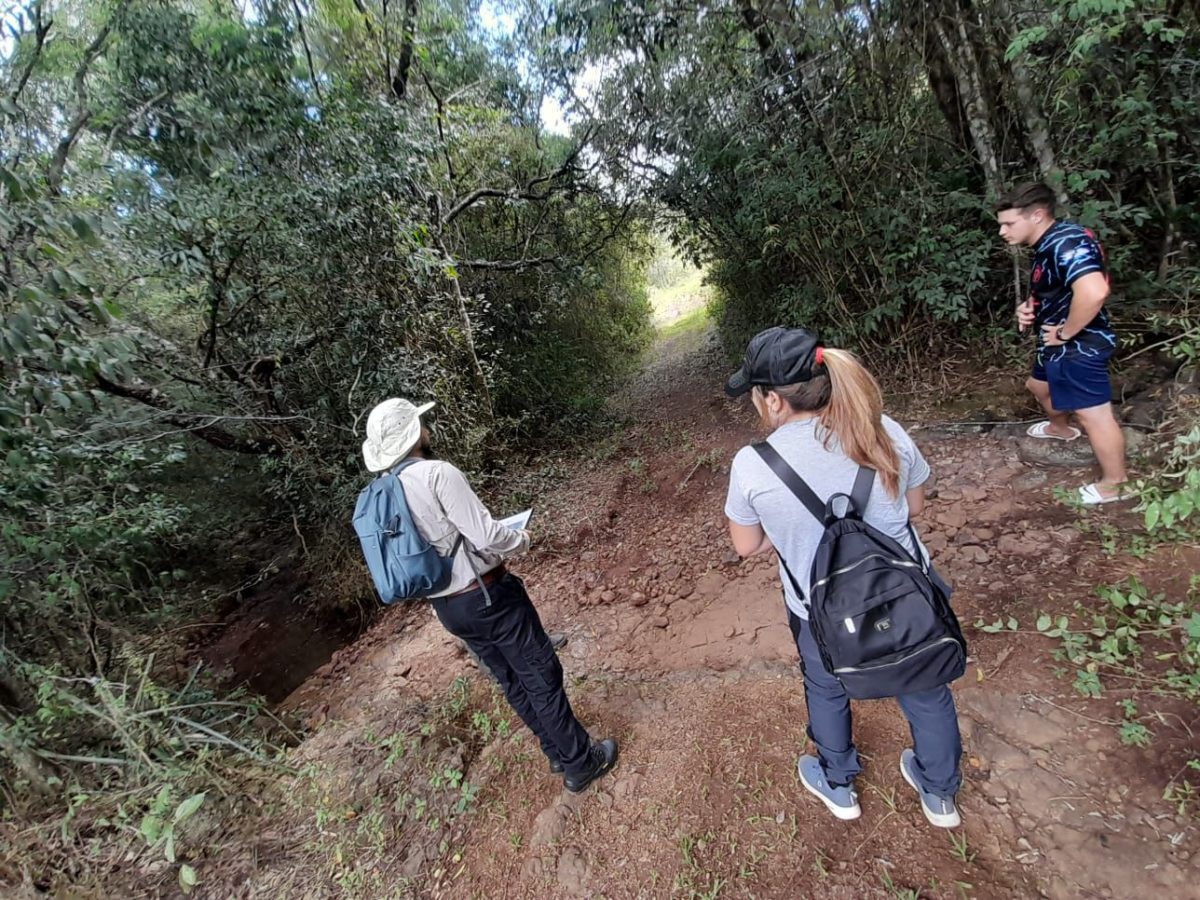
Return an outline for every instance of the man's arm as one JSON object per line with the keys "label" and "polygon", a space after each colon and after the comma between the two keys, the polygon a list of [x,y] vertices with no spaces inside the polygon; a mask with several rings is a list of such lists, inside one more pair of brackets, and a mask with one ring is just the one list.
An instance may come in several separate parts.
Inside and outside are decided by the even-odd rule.
{"label": "man's arm", "polygon": [[475,551],[496,556],[507,557],[527,549],[529,545],[529,536],[527,531],[514,530],[498,523],[473,491],[462,472],[452,465],[445,464],[435,478],[436,494],[448,518]]}
{"label": "man's arm", "polygon": [[1068,318],[1061,328],[1063,336],[1068,340],[1075,338],[1096,316],[1102,308],[1110,292],[1108,280],[1104,272],[1096,271],[1079,277],[1072,285],[1072,298]]}

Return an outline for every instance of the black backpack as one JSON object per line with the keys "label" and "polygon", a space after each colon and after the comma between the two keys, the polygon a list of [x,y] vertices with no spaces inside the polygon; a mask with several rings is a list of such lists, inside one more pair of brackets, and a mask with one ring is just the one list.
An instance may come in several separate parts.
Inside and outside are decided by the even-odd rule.
{"label": "black backpack", "polygon": [[[825,668],[840,681],[849,697],[856,699],[891,697],[927,690],[960,678],[966,667],[966,643],[957,619],[949,604],[949,588],[929,566],[920,552],[915,531],[909,523],[916,556],[862,519],[876,474],[872,468],[860,467],[850,496],[837,492],[825,504],[768,442],[753,444],[759,455],[825,528],[812,567],[808,619]],[[781,553],[780,558],[798,598],[804,595]],[[846,511],[839,515],[834,508],[839,500],[845,501]]]}

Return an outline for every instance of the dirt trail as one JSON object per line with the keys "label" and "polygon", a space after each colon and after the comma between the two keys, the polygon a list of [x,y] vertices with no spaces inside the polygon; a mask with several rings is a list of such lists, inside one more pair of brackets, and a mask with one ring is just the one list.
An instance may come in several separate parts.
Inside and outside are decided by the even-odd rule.
{"label": "dirt trail", "polygon": [[[1027,624],[1041,611],[1061,612],[1107,577],[1127,574],[1127,563],[1107,559],[1050,492],[1056,478],[1073,485],[1082,473],[1045,472],[1025,465],[1011,436],[913,431],[936,474],[936,493],[918,527],[956,591],[955,602],[971,643],[971,668],[955,688],[966,744],[960,842],[926,824],[896,765],[909,737],[899,709],[889,700],[855,704],[856,738],[864,758],[861,820],[839,823],[797,786],[793,763],[805,746],[803,692],[772,557],[741,561],[729,549],[722,510],[729,460],[753,435],[748,411],[726,404],[718,389],[723,368],[709,335],[685,333],[666,346],[624,399],[636,422],[590,458],[572,463],[579,473],[538,506],[543,538],[536,552],[516,563],[548,626],[571,637],[562,654],[574,706],[594,734],[620,738],[623,756],[616,772],[580,798],[563,792],[526,734],[491,738],[472,758],[456,757],[478,790],[475,812],[436,849],[393,848],[412,895],[447,897],[708,897],[855,898],[888,897],[1199,897],[1194,824],[1161,800],[1164,756],[1188,742],[1187,724],[1164,723],[1155,752],[1122,746],[1111,726],[1112,700],[1085,700],[1053,673],[1052,642],[1036,636],[982,633],[970,623],[1012,616]],[[429,613],[391,614],[333,660],[287,701],[319,727],[300,750],[301,759],[366,766],[347,749],[431,704],[462,673],[483,682]],[[1119,526],[1132,513],[1109,508],[1098,516]]]}

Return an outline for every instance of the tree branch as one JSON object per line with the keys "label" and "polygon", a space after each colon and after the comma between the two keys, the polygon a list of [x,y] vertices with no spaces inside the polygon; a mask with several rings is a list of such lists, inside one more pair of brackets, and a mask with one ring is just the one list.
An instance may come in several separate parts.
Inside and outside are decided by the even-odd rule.
{"label": "tree branch", "polygon": [[461,214],[481,200],[489,198],[501,198],[511,201],[544,201],[554,193],[554,186],[539,194],[535,189],[544,184],[550,184],[573,170],[580,154],[592,137],[593,131],[590,126],[580,141],[568,155],[562,164],[552,172],[529,180],[520,190],[484,187],[474,190],[453,204],[443,221],[443,227],[451,224]]}
{"label": "tree branch", "polygon": [[159,92],[150,98],[122,121],[113,126],[106,144],[106,152],[111,154],[114,145],[118,134],[122,128],[132,129],[146,114],[155,104],[169,96],[169,91],[164,90]]}
{"label": "tree branch", "polygon": [[554,192],[553,188],[541,193],[535,192],[532,188],[539,184],[551,181],[567,172],[571,166],[570,161],[550,175],[540,177],[528,183],[524,189],[519,190],[495,188],[479,188],[469,193],[454,204],[444,218],[444,225],[449,225],[459,216],[481,200],[489,198],[501,198],[511,202],[520,201],[542,201],[548,199]]}
{"label": "tree branch", "polygon": [[450,155],[444,128],[445,113],[443,100],[434,88],[430,80],[422,69],[421,76],[423,82],[435,101],[436,107],[436,120],[442,152],[447,166],[449,180],[452,186],[456,180],[456,176]]}
{"label": "tree branch", "polygon": [[382,58],[383,72],[383,80],[385,84],[392,78],[389,69],[388,55],[381,39],[375,30],[370,13],[362,0],[352,0],[353,4],[362,17],[368,35],[376,44],[377,50]]}
{"label": "tree branch", "polygon": [[198,426],[194,424],[195,415],[177,410],[168,398],[155,388],[121,384],[110,380],[97,373],[94,377],[97,387],[107,394],[131,400],[167,413],[164,420],[190,432],[215,448],[244,454],[261,455],[277,452],[281,449],[277,440],[269,438],[242,437],[210,424]]}
{"label": "tree branch", "polygon": [[316,74],[312,56],[303,22],[303,16],[297,0],[292,0],[292,7],[296,16],[297,29],[300,37],[312,83],[319,102],[324,103],[319,81]]}
{"label": "tree branch", "polygon": [[507,260],[473,260],[457,261],[457,268],[466,269],[495,270],[502,271],[516,271],[548,264],[557,264],[565,257],[558,255],[554,256],[545,256],[529,259]]}
{"label": "tree branch", "polygon": [[86,49],[73,77],[73,83],[77,104],[77,110],[67,132],[59,142],[47,175],[47,186],[52,194],[59,193],[66,162],[80,132],[93,115],[88,108],[88,98],[86,86],[86,79],[91,66],[99,55],[111,31],[113,18],[123,10],[126,3],[122,2],[114,11],[96,36]]}
{"label": "tree branch", "polygon": [[[551,264],[560,269],[559,263],[567,257],[561,254],[560,255],[525,258],[514,260],[474,260],[460,261],[456,263],[459,268],[500,271],[518,271],[543,265]],[[631,203],[623,207],[620,214],[613,222],[612,226],[586,252],[574,259],[577,262],[585,262],[594,256],[614,239],[626,225],[635,206]]]}
{"label": "tree branch", "polygon": [[42,15],[42,0],[35,0],[33,7],[35,47],[9,98],[12,103],[16,104],[28,81],[40,57],[46,37],[53,25],[53,20],[43,22]]}

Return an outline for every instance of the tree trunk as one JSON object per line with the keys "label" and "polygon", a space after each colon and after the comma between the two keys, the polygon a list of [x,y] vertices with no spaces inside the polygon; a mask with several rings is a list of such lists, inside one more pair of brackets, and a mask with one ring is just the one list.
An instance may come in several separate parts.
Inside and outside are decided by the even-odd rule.
{"label": "tree trunk", "polygon": [[978,59],[970,40],[961,12],[955,1],[953,9],[952,27],[949,31],[941,18],[932,18],[931,23],[950,63],[965,111],[973,145],[990,193],[997,195],[1003,190],[996,138],[990,106],[984,92]]}
{"label": "tree trunk", "polygon": [[413,57],[418,6],[417,0],[405,0],[404,14],[401,29],[401,49],[396,71],[392,79],[392,91],[397,100],[403,101],[406,97],[407,88],[410,70]]}
{"label": "tree trunk", "polygon": [[[1035,157],[1042,179],[1054,189],[1060,203],[1066,203],[1066,197],[1063,174],[1058,165],[1051,140],[1048,124],[1035,95],[1032,75],[1019,54],[1008,63],[1021,118],[1025,125],[1026,135]],[[1017,23],[1008,0],[996,0],[996,9],[1002,20],[1001,34],[1007,36],[1016,30]]]}
{"label": "tree trunk", "polygon": [[[486,376],[478,356],[473,334],[473,326],[459,280],[457,272],[448,278],[460,319],[476,382],[485,402],[489,419],[494,419],[495,413]],[[440,233],[437,237],[437,245],[447,262],[451,262],[455,259],[449,251]]]}
{"label": "tree trunk", "polygon": [[937,104],[948,124],[957,144],[964,154],[970,155],[974,153],[970,129],[955,75],[944,47],[933,29],[925,26],[920,33],[924,46],[924,60],[928,82]]}

